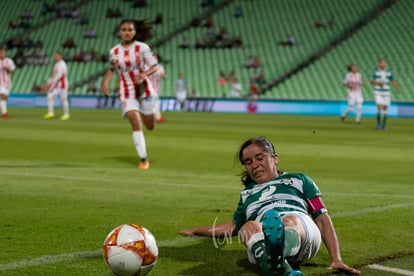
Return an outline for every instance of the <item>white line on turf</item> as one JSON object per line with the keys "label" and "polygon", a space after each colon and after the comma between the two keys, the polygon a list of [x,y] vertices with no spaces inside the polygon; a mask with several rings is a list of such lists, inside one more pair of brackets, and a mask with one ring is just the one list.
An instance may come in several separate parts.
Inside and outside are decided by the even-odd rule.
{"label": "white line on turf", "polygon": [[[40,174],[24,173],[18,172],[20,173],[8,172],[0,172],[0,175],[8,175],[20,177],[26,177],[31,178],[35,177],[39,178],[56,179],[70,180],[85,181],[97,182],[102,183],[108,183],[112,184],[115,182],[121,182],[124,184],[136,184],[136,181],[117,180],[105,178],[93,178],[73,176],[59,175],[50,175]],[[213,185],[199,184],[194,184],[167,182],[158,183],[163,186],[175,186],[192,187],[201,188],[199,187],[208,188],[217,188],[222,189],[234,189],[241,190],[242,186],[236,186],[238,185],[232,186]],[[156,183],[152,183],[152,185]]]}
{"label": "white line on turf", "polygon": [[[20,269],[32,266],[50,265],[51,264],[73,260],[78,259],[83,259],[101,257],[102,253],[101,249],[96,251],[88,251],[82,252],[68,253],[56,255],[47,255],[35,258],[23,259],[18,261],[2,264],[0,264],[0,271],[12,270],[16,269]],[[206,239],[202,237],[179,237],[177,238],[158,242],[158,247],[177,246],[177,247],[191,244],[198,240]]]}
{"label": "white line on turf", "polygon": [[[4,171],[0,171],[0,175],[5,175],[20,176],[32,178],[34,177],[56,179],[72,180],[89,181],[103,183],[114,183],[115,180],[106,178],[95,178],[87,177],[71,176],[63,175],[37,174],[17,172]],[[324,195],[335,195],[351,197],[378,197],[401,198],[414,198],[414,195],[404,194],[388,194],[352,193],[325,192]],[[218,185],[196,184],[189,184],[169,182],[162,182],[161,185],[166,186],[166,185],[171,186],[197,187],[198,188],[202,187],[209,188],[230,189],[234,189],[241,190],[243,186],[239,185],[229,186]],[[122,180],[122,183],[131,183],[135,184],[135,182],[128,181]]]}
{"label": "white line on turf", "polygon": [[397,268],[395,268],[384,266],[377,264],[370,264],[372,265],[368,265],[367,267],[372,269],[377,270],[383,271],[390,272],[397,274],[409,276],[414,276],[414,271],[405,270]]}
{"label": "white line on turf", "polygon": [[385,211],[392,209],[397,209],[404,208],[412,206],[414,206],[414,202],[410,202],[408,203],[403,203],[399,204],[389,205],[382,206],[355,210],[356,211],[339,212],[332,214],[331,215],[332,218],[339,218],[346,217],[359,216],[371,213],[375,213]]}

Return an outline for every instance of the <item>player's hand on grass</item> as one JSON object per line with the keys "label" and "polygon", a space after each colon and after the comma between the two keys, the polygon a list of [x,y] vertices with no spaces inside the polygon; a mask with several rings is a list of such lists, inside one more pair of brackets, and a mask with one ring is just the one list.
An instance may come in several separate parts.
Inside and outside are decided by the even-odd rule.
{"label": "player's hand on grass", "polygon": [[361,273],[362,272],[358,270],[348,266],[342,262],[332,262],[331,265],[326,268],[330,270],[337,269],[346,272],[350,274],[356,275],[360,275]]}

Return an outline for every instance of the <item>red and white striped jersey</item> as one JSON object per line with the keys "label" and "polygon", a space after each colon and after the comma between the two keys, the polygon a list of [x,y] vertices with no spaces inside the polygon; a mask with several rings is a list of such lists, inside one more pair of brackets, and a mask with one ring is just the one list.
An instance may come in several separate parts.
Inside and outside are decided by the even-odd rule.
{"label": "red and white striped jersey", "polygon": [[147,97],[153,94],[154,90],[151,83],[147,77],[142,83],[138,83],[137,78],[138,74],[146,70],[145,69],[157,64],[157,62],[152,53],[148,45],[142,42],[134,41],[130,46],[126,48],[119,44],[112,48],[109,53],[109,59],[111,66],[117,70],[119,77],[119,89],[118,93],[121,101],[127,99],[137,99],[141,97]]}
{"label": "red and white striped jersey", "polygon": [[11,58],[6,57],[2,59],[0,59],[0,87],[3,87],[9,89],[11,86],[11,82],[10,73],[3,68],[7,68],[10,71],[14,71],[16,67],[15,64]]}
{"label": "red and white striped jersey", "polygon": [[150,80],[155,92],[158,94],[160,93],[160,87],[161,79],[165,76],[165,72],[164,67],[160,64],[157,65],[157,70],[152,74],[149,77],[148,75],[149,80]]}
{"label": "red and white striped jersey", "polygon": [[360,93],[361,91],[362,81],[361,74],[357,72],[357,73],[348,72],[346,76],[344,82],[344,84],[350,86],[349,88],[348,86],[348,92],[351,93],[357,92]]}
{"label": "red and white striped jersey", "polygon": [[59,89],[68,89],[69,85],[67,77],[67,66],[64,60],[61,60],[55,63],[52,76],[50,80],[52,83],[52,89],[58,88]]}

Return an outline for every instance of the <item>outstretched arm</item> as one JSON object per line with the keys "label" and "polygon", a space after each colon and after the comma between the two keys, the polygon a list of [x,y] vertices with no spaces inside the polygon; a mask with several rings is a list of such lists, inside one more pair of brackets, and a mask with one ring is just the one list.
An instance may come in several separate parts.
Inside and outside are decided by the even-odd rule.
{"label": "outstretched arm", "polygon": [[400,89],[396,81],[394,80],[391,81],[391,82],[393,86],[398,93],[400,93]]}
{"label": "outstretched arm", "polygon": [[316,218],[315,221],[317,225],[320,230],[323,241],[328,250],[331,259],[331,263],[328,269],[339,269],[347,272],[351,274],[355,274],[358,275],[362,273],[360,271],[348,266],[343,263],[340,253],[339,244],[334,227],[332,221],[330,217],[326,212]]}
{"label": "outstretched arm", "polygon": [[187,235],[192,235],[205,236],[214,237],[233,236],[237,234],[236,226],[234,221],[231,221],[220,224],[214,224],[211,226],[203,226],[190,229],[187,229],[179,231],[180,234]]}

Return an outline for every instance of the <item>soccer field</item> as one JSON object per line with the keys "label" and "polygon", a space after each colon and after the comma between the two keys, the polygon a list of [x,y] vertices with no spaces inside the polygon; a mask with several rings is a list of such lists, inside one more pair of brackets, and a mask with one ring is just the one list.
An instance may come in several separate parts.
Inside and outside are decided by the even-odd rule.
{"label": "soccer field", "polygon": [[[256,267],[248,264],[243,246],[236,238],[216,241],[221,245],[217,249],[212,239],[184,237],[178,234],[179,230],[196,226],[229,221],[236,207],[242,187],[238,175],[242,169],[235,158],[238,147],[247,137],[264,135],[274,142],[279,157],[281,170],[306,173],[312,177],[321,190],[338,235],[343,259],[349,265],[362,269],[365,275],[390,275],[366,268],[367,264],[414,254],[414,119],[389,118],[387,131],[375,130],[375,118],[364,118],[361,125],[340,122],[339,117],[192,113],[165,113],[168,121],[151,132],[145,132],[151,167],[149,171],[139,171],[136,167],[138,162],[132,140],[130,127],[127,121],[120,118],[120,110],[74,110],[70,121],[42,120],[44,109],[22,109],[10,108],[11,120],[0,120],[0,234],[0,275],[111,275],[102,260],[101,248],[106,235],[116,226],[126,223],[140,224],[150,229],[157,239],[159,247],[159,260],[150,275],[257,275]],[[324,246],[311,262],[300,267],[306,275],[328,274],[329,257]],[[398,263],[402,268],[414,258],[407,257],[409,261]]]}

